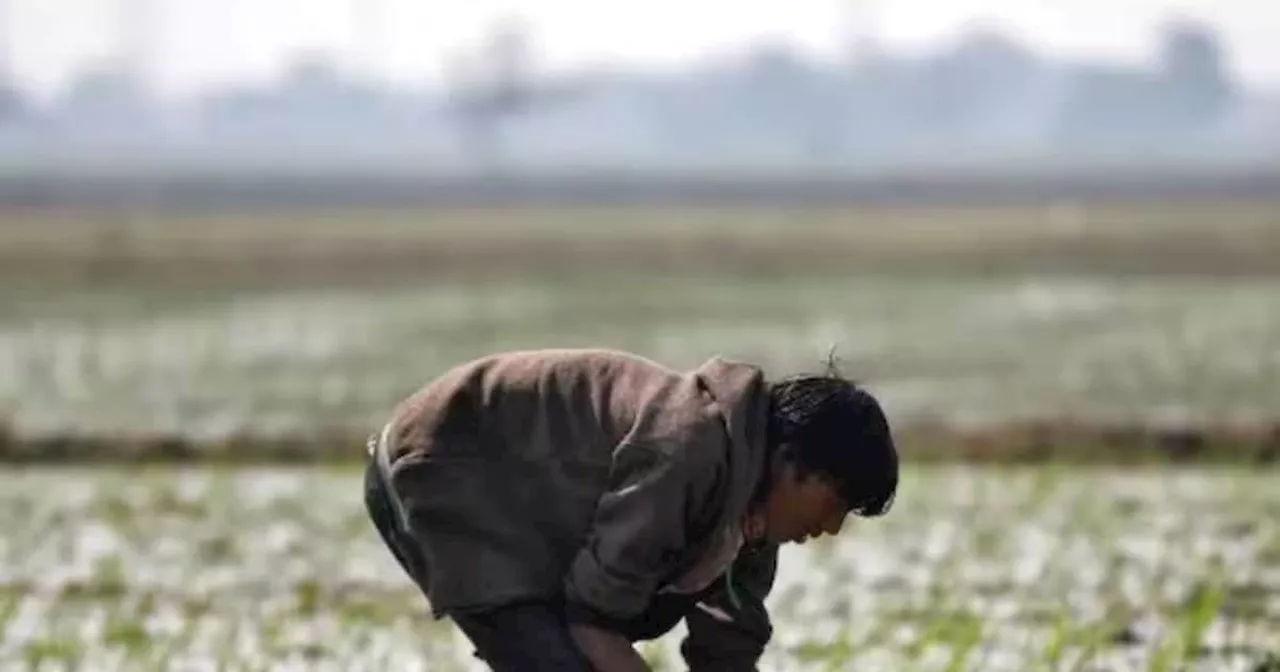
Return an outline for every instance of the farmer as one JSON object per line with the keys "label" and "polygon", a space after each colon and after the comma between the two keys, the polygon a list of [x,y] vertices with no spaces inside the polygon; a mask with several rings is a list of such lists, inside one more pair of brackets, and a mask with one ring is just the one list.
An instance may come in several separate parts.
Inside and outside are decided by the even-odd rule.
{"label": "farmer", "polygon": [[688,631],[681,653],[692,671],[753,670],[773,632],[764,602],[772,587],[780,544],[839,532],[848,513],[870,517],[886,514],[897,490],[898,458],[889,425],[876,399],[834,371],[771,382],[753,365],[714,358],[686,373],[616,350],[564,350],[500,353],[450,369],[398,405],[387,425],[369,441],[370,464],[365,479],[365,501],[375,526],[400,563],[424,593],[435,618],[450,617],[493,671],[627,671],[648,669],[632,643],[657,638],[684,620]]}

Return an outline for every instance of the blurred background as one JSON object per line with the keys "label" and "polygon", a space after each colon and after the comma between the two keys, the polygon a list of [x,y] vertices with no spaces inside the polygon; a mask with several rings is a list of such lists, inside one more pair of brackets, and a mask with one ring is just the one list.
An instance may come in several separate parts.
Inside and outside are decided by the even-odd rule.
{"label": "blurred background", "polygon": [[422,176],[456,174],[480,168],[559,173],[601,169],[834,174],[956,170],[1052,169],[1101,162],[1237,167],[1271,161],[1277,150],[1276,82],[1280,74],[1276,13],[1247,2],[1127,0],[1122,5],[1089,1],[1053,8],[999,0],[970,0],[938,6],[915,0],[809,0],[796,6],[661,2],[623,7],[557,1],[537,10],[493,0],[449,8],[391,0],[278,0],[272,3],[135,0],[71,0],[53,3],[5,0],[0,72],[5,72],[3,153],[7,173],[203,172],[401,170]]}
{"label": "blurred background", "polygon": [[[885,401],[909,464],[898,515],[827,551],[797,551],[777,598],[780,643],[767,669],[1055,669],[1088,662],[1102,669],[1273,669],[1280,646],[1280,488],[1273,470],[1280,448],[1280,9],[1244,0],[1079,0],[1054,6],[1008,0],[798,0],[787,3],[410,2],[405,0],[0,0],[0,459],[0,660],[17,665],[308,665],[307,669],[435,669],[467,658],[449,630],[428,623],[363,520],[356,485],[364,440],[402,397],[453,364],[501,349],[576,346],[622,347],[684,369],[715,355],[758,361],[773,376],[818,369],[830,353]],[[655,647],[653,661],[677,661],[675,649]]]}

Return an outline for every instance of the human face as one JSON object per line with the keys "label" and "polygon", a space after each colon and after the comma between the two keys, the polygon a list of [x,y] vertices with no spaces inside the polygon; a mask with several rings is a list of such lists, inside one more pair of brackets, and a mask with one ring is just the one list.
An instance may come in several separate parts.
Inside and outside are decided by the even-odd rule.
{"label": "human face", "polygon": [[803,543],[809,539],[819,537],[825,534],[834,535],[839,533],[847,517],[848,507],[832,483],[813,473],[800,478],[793,463],[784,463],[774,482],[762,512],[765,526],[764,536],[768,541],[779,544],[788,542]]}

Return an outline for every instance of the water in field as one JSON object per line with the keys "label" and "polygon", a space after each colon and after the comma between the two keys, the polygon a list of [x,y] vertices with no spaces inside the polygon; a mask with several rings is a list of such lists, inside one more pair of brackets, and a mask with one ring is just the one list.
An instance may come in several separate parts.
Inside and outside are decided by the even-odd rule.
{"label": "water in field", "polygon": [[452,364],[496,349],[595,344],[630,349],[677,366],[691,366],[714,354],[758,360],[776,374],[815,368],[834,344],[847,372],[871,382],[898,417],[919,416],[996,421],[1020,416],[1153,417],[1228,420],[1269,417],[1280,404],[1280,284],[1276,279],[1213,281],[1183,279],[870,277],[712,277],[610,277],[599,279],[450,283],[340,290],[183,293],[152,287],[117,293],[85,287],[63,292],[5,289],[0,317],[0,409],[20,431],[178,431],[191,435],[214,435],[245,428],[266,431],[334,425],[373,426],[396,400]]}
{"label": "water in field", "polygon": [[[896,509],[885,520],[851,521],[840,539],[785,549],[778,581],[769,601],[777,630],[762,670],[1253,670],[1270,654],[1280,654],[1280,487],[1274,475],[1231,471],[1128,471],[930,468],[908,470]],[[479,670],[450,622],[435,622],[363,517],[356,470],[44,470],[4,472],[0,487],[0,669],[142,669]],[[680,669],[677,649],[683,628],[644,649],[659,669]]]}

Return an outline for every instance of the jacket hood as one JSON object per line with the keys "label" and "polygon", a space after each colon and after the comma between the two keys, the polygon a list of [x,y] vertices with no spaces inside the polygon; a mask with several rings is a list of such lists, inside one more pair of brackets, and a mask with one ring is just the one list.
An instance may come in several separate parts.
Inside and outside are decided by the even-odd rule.
{"label": "jacket hood", "polygon": [[724,420],[727,434],[730,440],[729,462],[731,485],[724,513],[727,519],[744,516],[764,472],[767,450],[767,424],[769,405],[769,395],[763,372],[757,366],[716,357],[706,362],[695,371],[695,375],[714,400]]}

